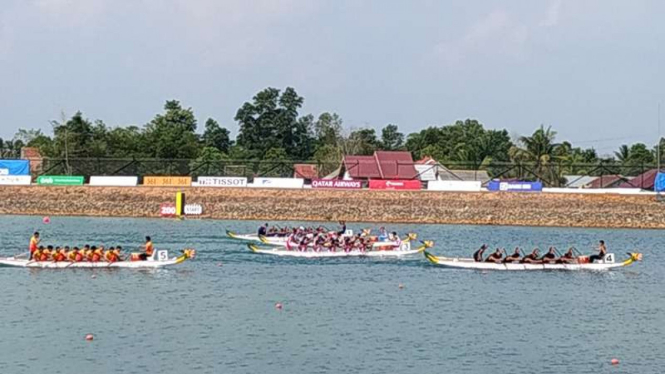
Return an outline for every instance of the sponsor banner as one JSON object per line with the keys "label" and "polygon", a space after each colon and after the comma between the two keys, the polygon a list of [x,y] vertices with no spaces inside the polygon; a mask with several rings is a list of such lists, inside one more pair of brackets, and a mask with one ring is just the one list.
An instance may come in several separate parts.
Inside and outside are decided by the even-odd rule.
{"label": "sponsor banner", "polygon": [[0,175],[0,185],[30,185],[31,183],[31,176],[27,175]]}
{"label": "sponsor banner", "polygon": [[162,203],[160,206],[159,214],[160,212],[160,217],[172,217],[176,216],[176,212],[177,212],[175,204],[171,203]]}
{"label": "sponsor banner", "polygon": [[436,172],[439,165],[421,164],[415,164],[414,166],[419,175],[421,181],[436,181]]}
{"label": "sponsor banner", "polygon": [[369,189],[392,190],[421,190],[421,182],[418,180],[369,180]]}
{"label": "sponsor banner", "polygon": [[481,181],[429,181],[427,184],[427,190],[436,191],[452,191],[473,192],[477,192],[481,191]]}
{"label": "sponsor banner", "polygon": [[252,187],[265,188],[303,188],[304,183],[304,179],[298,178],[254,178],[254,181]]}
{"label": "sponsor banner", "polygon": [[90,176],[89,186],[137,186],[138,182],[138,177],[134,176]]}
{"label": "sponsor banner", "polygon": [[71,185],[84,185],[84,176],[60,176],[56,175],[52,176],[45,175],[47,176],[39,176],[37,179],[37,184],[42,185],[58,185],[62,186]]}
{"label": "sponsor banner", "polygon": [[192,178],[189,176],[147,176],[143,178],[143,185],[146,186],[191,186]]}
{"label": "sponsor banner", "polygon": [[203,212],[203,207],[199,204],[186,204],[184,208],[184,211],[185,215],[201,215]]}
{"label": "sponsor banner", "polygon": [[319,179],[313,179],[311,185],[312,188],[318,188],[341,189],[358,189],[362,188],[362,182],[357,180],[341,180]]}
{"label": "sponsor banner", "polygon": [[0,160],[0,175],[30,175],[30,164],[29,160]]}
{"label": "sponsor banner", "polygon": [[247,178],[243,177],[217,177],[199,176],[197,180],[197,186],[202,187],[247,187]]}
{"label": "sponsor banner", "polygon": [[654,191],[657,192],[664,192],[665,190],[665,173],[659,172],[658,172],[655,178],[654,187]]}
{"label": "sponsor banner", "polygon": [[542,182],[534,182],[518,181],[512,182],[490,181],[487,186],[488,191],[498,191],[521,192],[538,192],[542,191],[543,187]]}

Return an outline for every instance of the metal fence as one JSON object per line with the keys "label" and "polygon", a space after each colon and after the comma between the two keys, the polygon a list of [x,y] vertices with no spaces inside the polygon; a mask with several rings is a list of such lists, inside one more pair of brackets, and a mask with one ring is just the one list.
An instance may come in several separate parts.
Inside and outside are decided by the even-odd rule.
{"label": "metal fence", "polygon": [[[126,176],[203,176],[270,177],[298,177],[311,178],[311,175],[298,175],[293,165],[300,164],[314,165],[315,177],[320,178],[338,173],[342,176],[347,169],[362,168],[362,164],[352,164],[312,162],[301,162],[289,160],[266,161],[252,160],[232,160],[206,161],[182,159],[68,159],[70,160],[45,158],[40,160],[31,160],[34,175],[81,175],[87,178],[93,175]],[[426,165],[439,176],[446,175],[445,179],[454,180],[465,180],[472,179],[484,182],[494,178],[533,181],[540,180],[548,187],[568,187],[578,182],[581,177],[598,177],[601,188],[613,185],[602,181],[612,181],[617,184],[626,183],[635,187],[643,186],[649,176],[644,174],[656,168],[655,164],[625,165],[609,162],[602,162],[594,164],[546,164],[507,162],[494,162],[480,166],[470,163],[446,162]],[[394,161],[393,170],[402,170],[406,167],[417,164]],[[571,175],[576,176],[577,180],[571,180],[564,178]],[[411,179],[419,179],[424,172],[417,174]]]}

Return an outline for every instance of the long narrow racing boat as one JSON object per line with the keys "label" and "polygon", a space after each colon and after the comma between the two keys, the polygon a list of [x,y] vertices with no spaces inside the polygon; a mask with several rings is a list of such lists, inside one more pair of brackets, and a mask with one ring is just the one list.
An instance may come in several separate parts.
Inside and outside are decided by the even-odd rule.
{"label": "long narrow racing boat", "polygon": [[628,266],[637,261],[642,261],[642,253],[627,253],[629,258],[621,262],[615,262],[614,254],[610,253],[606,254],[602,261],[598,262],[590,263],[582,261],[581,263],[557,264],[540,264],[518,263],[505,263],[477,262],[470,258],[453,258],[433,255],[425,250],[424,253],[425,257],[432,263],[436,265],[453,268],[473,269],[484,270],[586,270],[599,271]]}
{"label": "long narrow racing boat", "polygon": [[279,256],[288,257],[313,258],[330,258],[353,257],[402,257],[420,253],[433,246],[433,241],[424,241],[421,246],[415,249],[402,250],[398,249],[382,249],[366,251],[355,250],[347,251],[340,250],[334,251],[327,250],[315,251],[309,249],[305,251],[294,250],[290,250],[279,247],[263,248],[253,244],[248,244],[248,248],[255,253]]}
{"label": "long narrow racing boat", "polygon": [[77,268],[157,268],[179,264],[187,260],[195,257],[196,250],[192,249],[185,249],[180,256],[169,258],[166,250],[157,250],[154,255],[146,260],[107,262],[102,261],[96,262],[44,261],[37,261],[14,257],[0,258],[0,266],[11,267],[43,268],[54,269]]}

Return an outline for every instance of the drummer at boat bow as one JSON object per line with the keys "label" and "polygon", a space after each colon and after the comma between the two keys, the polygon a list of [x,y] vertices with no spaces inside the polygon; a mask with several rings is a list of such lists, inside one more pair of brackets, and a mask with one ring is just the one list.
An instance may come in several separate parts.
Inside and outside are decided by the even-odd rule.
{"label": "drummer at boat bow", "polygon": [[40,243],[40,236],[39,232],[34,232],[33,236],[30,238],[29,249],[29,259],[32,260],[34,252],[37,251],[39,243]]}
{"label": "drummer at boat bow", "polygon": [[258,235],[261,236],[265,236],[267,235],[267,231],[269,226],[266,222],[264,226],[260,226],[258,230]]}
{"label": "drummer at boat bow", "polygon": [[607,249],[604,240],[600,240],[598,249],[599,253],[596,255],[591,255],[589,258],[589,262],[592,263],[596,260],[603,260],[607,252]]}
{"label": "drummer at boat bow", "polygon": [[487,245],[483,244],[473,255],[473,259],[477,262],[482,262],[483,260],[483,255],[486,249],[487,249]]}
{"label": "drummer at boat bow", "polygon": [[154,251],[154,247],[150,236],[146,236],[146,242],[144,246],[144,248],[145,252],[140,254],[139,256],[141,260],[146,260],[153,255]]}

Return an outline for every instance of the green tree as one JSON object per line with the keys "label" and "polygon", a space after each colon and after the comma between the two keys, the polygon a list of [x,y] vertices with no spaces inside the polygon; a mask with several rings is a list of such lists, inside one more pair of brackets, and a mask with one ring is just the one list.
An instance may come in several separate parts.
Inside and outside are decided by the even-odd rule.
{"label": "green tree", "polygon": [[314,124],[314,133],[316,138],[317,148],[331,145],[337,147],[338,147],[342,136],[342,128],[343,120],[335,113],[324,112],[319,117]]}
{"label": "green tree", "polygon": [[246,102],[237,112],[235,119],[240,125],[240,130],[237,139],[237,144],[249,151],[257,158],[264,159],[269,149],[277,147],[284,149],[290,159],[308,159],[313,152],[312,121],[311,115],[298,119],[298,111],[302,106],[304,99],[298,95],[293,88],[287,87],[282,94],[277,88],[267,88],[255,95],[252,102]]}
{"label": "green tree", "polygon": [[222,128],[214,119],[210,118],[206,121],[205,130],[202,136],[202,142],[205,147],[212,147],[218,150],[223,153],[228,153],[231,143],[228,129]]}
{"label": "green tree", "polygon": [[314,155],[314,159],[317,163],[319,175],[325,176],[330,174],[341,166],[343,155],[341,148],[337,146],[333,145],[323,145],[325,146],[318,147]]}
{"label": "green tree", "polygon": [[113,128],[107,132],[107,138],[108,156],[115,158],[130,158],[134,157],[139,158],[152,157],[148,148],[144,132],[137,126],[130,126],[126,127],[117,127]]}
{"label": "green tree", "polygon": [[228,160],[228,156],[227,156],[215,147],[204,147],[201,151],[198,158],[190,162],[190,169],[192,177],[203,176],[213,176],[224,175],[224,170],[225,168],[224,161]]}
{"label": "green tree", "polygon": [[394,151],[403,149],[404,143],[404,134],[398,131],[398,126],[390,124],[382,129],[381,136],[381,140],[380,145],[381,149],[389,151]]}
{"label": "green tree", "polygon": [[197,127],[197,122],[191,108],[184,109],[178,101],[166,101],[164,114],[158,114],[151,122],[147,124],[145,129],[146,147],[150,156],[158,158],[169,159],[193,159],[197,158],[199,150],[199,144],[198,137],[195,131]]}
{"label": "green tree", "polygon": [[259,165],[258,172],[259,175],[265,177],[273,177],[290,176],[292,164],[289,160],[289,154],[282,148],[270,148],[266,153]]}
{"label": "green tree", "polygon": [[352,131],[348,138],[344,140],[344,144],[343,149],[345,154],[360,155],[372,155],[379,147],[379,142],[374,129],[362,129],[358,130]]}

